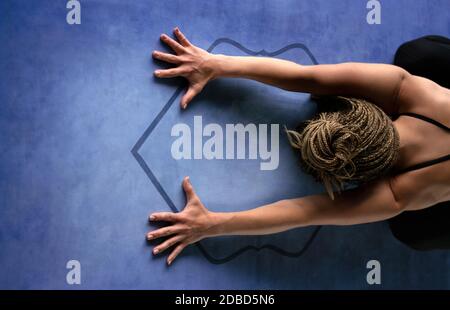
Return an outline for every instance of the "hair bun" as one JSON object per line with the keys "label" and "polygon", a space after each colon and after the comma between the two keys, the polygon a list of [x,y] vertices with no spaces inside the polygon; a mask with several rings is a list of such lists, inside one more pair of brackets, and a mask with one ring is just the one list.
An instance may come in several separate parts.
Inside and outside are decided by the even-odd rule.
{"label": "hair bun", "polygon": [[342,180],[351,177],[355,170],[355,166],[352,160],[357,154],[358,137],[348,126],[343,124],[338,121],[335,114],[331,113],[322,113],[318,119],[310,121],[308,126],[303,133],[301,152],[302,159],[313,169],[325,176]]}
{"label": "hair bun", "polygon": [[399,140],[398,133],[389,117],[377,106],[361,99],[338,97],[325,97],[320,99],[318,103],[319,113],[314,119],[302,122],[296,131],[286,130],[291,145],[300,151],[301,168],[307,173],[312,175],[318,182],[323,182],[331,198],[333,199],[333,189],[336,185],[338,190],[343,188],[343,184],[348,181],[360,184],[367,182],[387,173],[392,168],[398,157]]}

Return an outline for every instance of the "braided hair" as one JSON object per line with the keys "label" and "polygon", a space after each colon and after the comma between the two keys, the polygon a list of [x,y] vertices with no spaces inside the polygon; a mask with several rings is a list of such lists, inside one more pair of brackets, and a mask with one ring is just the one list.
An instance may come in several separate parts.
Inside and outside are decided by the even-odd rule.
{"label": "braided hair", "polygon": [[314,177],[316,181],[323,183],[330,197],[334,200],[333,190],[336,186],[339,193],[346,182],[360,185],[388,173],[398,158],[399,140],[398,133],[389,117],[377,106],[364,100],[339,96],[334,97],[312,97],[317,101],[319,113],[313,119],[302,122],[295,130],[286,130],[290,144],[294,148],[300,150],[300,163],[303,170]]}

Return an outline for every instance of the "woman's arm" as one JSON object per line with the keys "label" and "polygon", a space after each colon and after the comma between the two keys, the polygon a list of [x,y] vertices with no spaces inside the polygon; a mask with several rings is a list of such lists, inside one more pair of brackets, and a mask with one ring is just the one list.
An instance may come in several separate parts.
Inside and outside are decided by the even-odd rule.
{"label": "woman's arm", "polygon": [[170,264],[181,251],[188,245],[196,242],[204,238],[223,235],[259,235],[276,233],[299,227],[314,225],[350,225],[378,221],[390,218],[402,212],[403,207],[395,198],[388,179],[377,180],[355,189],[348,190],[339,195],[332,201],[326,194],[314,195],[288,200],[284,200],[246,211],[225,213],[218,213],[207,210],[196,194],[188,178],[184,178],[182,185],[186,193],[187,201],[185,209],[178,213],[165,212],[153,213],[150,217],[150,221],[167,221],[172,225],[147,233],[147,239],[151,240],[163,237],[170,237],[153,249],[155,255],[173,246],[177,245],[166,261]]}
{"label": "woman's arm", "polygon": [[387,179],[372,182],[358,188],[345,191],[332,201],[327,194],[312,195],[294,199],[285,200],[246,211],[217,214],[216,224],[211,230],[211,235],[255,235],[276,233],[295,228],[316,225],[350,225],[381,221],[392,217],[400,213],[403,209],[396,200]]}
{"label": "woman's arm", "polygon": [[320,95],[340,95],[364,98],[378,105],[389,114],[397,111],[396,100],[401,87],[402,83],[409,75],[404,69],[393,65],[384,64],[350,63],[315,65],[302,65],[289,61],[275,58],[261,57],[215,55],[195,46],[176,28],[174,33],[178,41],[173,40],[168,36],[163,34],[160,39],[173,49],[176,55],[155,51],[152,57],[175,65],[176,67],[164,70],[155,70],[155,76],[162,78],[168,78],[180,76],[185,77],[189,82],[188,90],[181,100],[181,105],[184,109],[190,101],[200,92],[209,81],[219,77],[238,77],[252,79],[284,89],[292,91],[305,92]]}
{"label": "woman's arm", "polygon": [[287,90],[322,95],[339,95],[363,98],[378,105],[389,114],[396,111],[396,100],[403,81],[409,76],[408,72],[397,66],[386,64],[362,63],[352,62],[336,64],[312,65],[302,65],[289,61],[275,58],[261,57],[215,55],[210,65],[214,73],[214,77],[241,77],[255,80]]}

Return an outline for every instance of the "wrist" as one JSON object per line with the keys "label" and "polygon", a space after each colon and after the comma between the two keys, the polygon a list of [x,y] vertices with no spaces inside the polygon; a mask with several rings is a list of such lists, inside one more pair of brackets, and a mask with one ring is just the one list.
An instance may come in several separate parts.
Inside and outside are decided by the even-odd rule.
{"label": "wrist", "polygon": [[222,77],[226,75],[226,71],[225,69],[226,63],[228,56],[220,54],[211,54],[211,56],[207,62],[207,65],[209,69],[212,73],[212,79]]}
{"label": "wrist", "polygon": [[210,219],[211,225],[209,229],[208,228],[207,236],[210,237],[216,236],[225,235],[229,233],[227,229],[228,225],[228,224],[232,219],[232,213],[228,212],[227,213],[219,212],[210,212]]}

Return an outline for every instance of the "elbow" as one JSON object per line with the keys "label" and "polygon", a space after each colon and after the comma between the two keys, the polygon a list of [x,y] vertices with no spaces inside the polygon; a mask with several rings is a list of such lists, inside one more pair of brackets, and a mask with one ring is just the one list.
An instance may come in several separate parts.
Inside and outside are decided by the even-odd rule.
{"label": "elbow", "polygon": [[391,192],[392,197],[391,200],[391,207],[390,209],[392,210],[393,216],[395,216],[401,213],[407,209],[407,206],[404,199],[400,199],[399,195],[396,193],[395,189],[395,185],[396,179],[392,178],[388,180],[388,184]]}
{"label": "elbow", "polygon": [[395,200],[392,205],[391,208],[392,217],[396,216],[402,213],[407,209],[404,203],[399,201]]}
{"label": "elbow", "polygon": [[278,206],[286,211],[284,218],[284,221],[286,225],[292,228],[304,227],[314,225],[313,220],[313,215],[314,213],[310,205],[305,197],[294,199],[286,199],[278,201]]}

